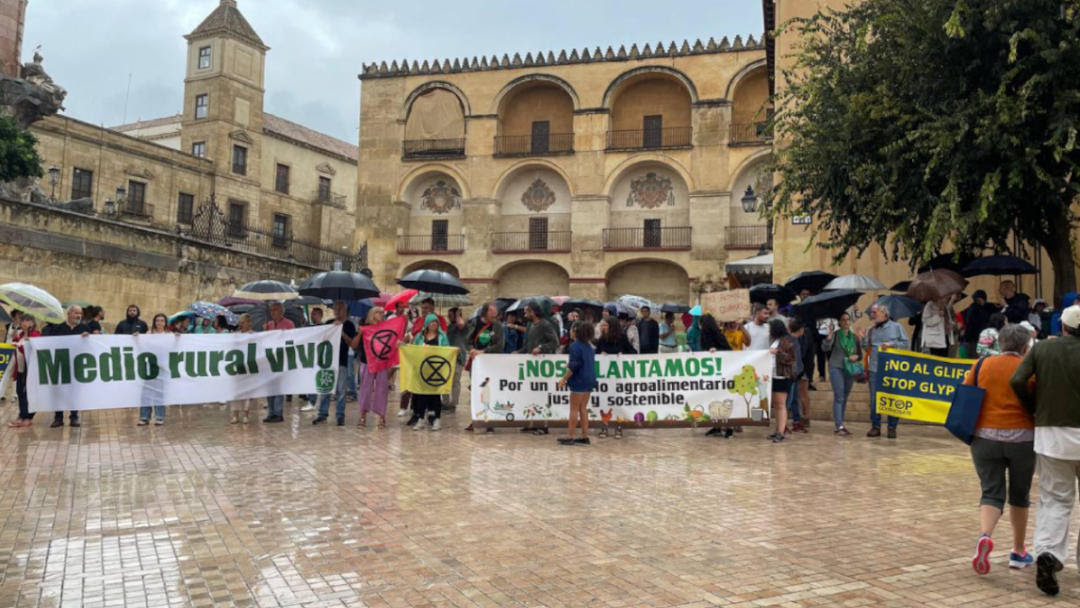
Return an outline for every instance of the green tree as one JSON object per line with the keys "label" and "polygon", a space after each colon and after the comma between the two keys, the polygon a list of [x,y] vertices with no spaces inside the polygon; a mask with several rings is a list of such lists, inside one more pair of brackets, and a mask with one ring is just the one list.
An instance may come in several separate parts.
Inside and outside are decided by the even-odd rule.
{"label": "green tree", "polygon": [[754,367],[750,365],[744,365],[738,374],[733,378],[734,382],[734,392],[744,397],[749,409],[752,405],[752,399],[757,393],[758,378]]}
{"label": "green tree", "polygon": [[4,116],[0,116],[0,181],[10,181],[24,177],[39,177],[43,175],[40,158],[35,148],[36,138],[29,132],[18,127],[14,120]]}
{"label": "green tree", "polygon": [[790,144],[780,150],[775,164],[783,179],[771,195],[774,215],[815,215],[814,242],[832,250],[836,260],[877,246],[889,260],[908,259],[913,266],[936,255],[947,240],[959,254],[1010,250],[1013,234],[1027,247],[1044,246],[1053,265],[1056,299],[1076,286],[1076,261],[1072,230],[1078,220],[1072,206],[1078,195],[1077,129],[1080,112],[1080,0],[871,0],[837,11],[827,11],[784,25],[803,34],[792,70],[783,75],[791,85],[776,101],[775,127],[778,141]]}

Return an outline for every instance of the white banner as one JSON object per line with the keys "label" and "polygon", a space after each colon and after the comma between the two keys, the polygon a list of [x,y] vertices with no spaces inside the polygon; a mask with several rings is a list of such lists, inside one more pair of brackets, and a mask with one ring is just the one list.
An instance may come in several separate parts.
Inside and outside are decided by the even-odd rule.
{"label": "white banner", "polygon": [[[670,426],[767,423],[770,411],[773,358],[767,350],[756,351],[679,353],[651,355],[596,355],[597,388],[591,395],[588,417],[607,423],[643,426]],[[500,424],[568,420],[569,390],[557,390],[556,384],[566,371],[567,355],[480,355],[471,363],[472,420]]]}
{"label": "white banner", "polygon": [[271,330],[258,333],[105,335],[30,338],[25,349],[29,372],[27,388],[30,411],[86,410],[149,405],[169,405],[218,402],[277,395],[331,393],[335,389],[341,333],[341,325],[324,325],[291,330]]}

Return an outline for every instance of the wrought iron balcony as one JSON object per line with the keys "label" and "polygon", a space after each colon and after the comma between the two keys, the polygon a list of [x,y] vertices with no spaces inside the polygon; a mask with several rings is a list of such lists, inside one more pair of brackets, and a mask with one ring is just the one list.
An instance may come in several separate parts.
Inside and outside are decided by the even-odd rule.
{"label": "wrought iron balcony", "polygon": [[465,138],[451,138],[449,139],[431,139],[403,140],[403,157],[407,159],[460,157],[465,155]]}
{"label": "wrought iron balcony", "polygon": [[690,147],[692,143],[692,127],[666,127],[658,129],[607,131],[607,150],[627,150],[677,148]]}
{"label": "wrought iron balcony", "polygon": [[492,253],[562,253],[569,252],[571,247],[571,231],[537,231],[529,232],[498,232],[492,234]]}
{"label": "wrought iron balcony", "polygon": [[603,246],[605,250],[624,251],[653,250],[690,250],[692,245],[692,227],[660,227],[658,228],[611,228],[603,230]]}
{"label": "wrought iron balcony", "polygon": [[346,204],[346,195],[323,190],[316,190],[313,199],[314,202],[331,205],[337,207],[344,208]]}
{"label": "wrought iron balcony", "polygon": [[397,253],[402,254],[427,254],[432,253],[459,254],[464,252],[464,234],[425,234],[423,235],[398,235],[397,240]]}
{"label": "wrought iron balcony", "polygon": [[119,207],[119,215],[139,219],[153,219],[153,205],[149,203],[134,203],[130,201],[124,201]]}
{"label": "wrought iron balcony", "polygon": [[725,246],[726,249],[742,249],[755,250],[768,241],[768,225],[750,225],[748,226],[729,226],[725,228],[726,233]]}
{"label": "wrought iron balcony", "polygon": [[558,133],[535,137],[531,135],[504,135],[495,137],[495,156],[541,156],[546,155],[569,154],[573,152],[574,138],[574,133]]}
{"label": "wrought iron balcony", "polygon": [[747,123],[730,123],[729,145],[764,145],[772,142],[772,133],[767,122],[762,121]]}

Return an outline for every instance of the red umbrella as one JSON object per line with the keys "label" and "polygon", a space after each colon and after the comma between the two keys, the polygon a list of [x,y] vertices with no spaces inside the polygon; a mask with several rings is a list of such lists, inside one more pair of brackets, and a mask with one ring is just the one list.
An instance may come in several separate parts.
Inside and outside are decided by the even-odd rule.
{"label": "red umbrella", "polygon": [[396,308],[399,303],[403,304],[407,306],[411,299],[418,294],[418,290],[414,289],[406,289],[390,297],[383,306],[387,310],[392,310]]}

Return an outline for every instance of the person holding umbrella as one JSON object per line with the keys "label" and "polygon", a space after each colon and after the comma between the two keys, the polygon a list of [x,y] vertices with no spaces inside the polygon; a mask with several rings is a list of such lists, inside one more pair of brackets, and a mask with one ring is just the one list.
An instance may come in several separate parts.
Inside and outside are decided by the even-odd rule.
{"label": "person holding umbrella", "polygon": [[[347,369],[349,365],[350,351],[359,347],[362,336],[358,331],[355,324],[348,318],[347,305],[343,300],[336,300],[333,305],[335,317],[333,323],[342,326],[339,354],[339,361],[336,386],[333,395],[336,401],[336,416],[337,426],[343,426],[345,419],[345,405],[348,386],[348,378]],[[328,416],[331,394],[324,394],[321,399],[317,416],[312,422],[313,426],[326,422]]]}
{"label": "person holding umbrella", "polygon": [[951,312],[950,298],[927,301],[922,312],[922,330],[920,336],[921,347],[922,351],[936,356],[948,357],[949,347],[953,345],[954,322]]}
{"label": "person holding umbrella", "polygon": [[15,372],[16,376],[16,392],[19,410],[18,419],[9,423],[9,427],[18,428],[31,426],[34,415],[28,410],[27,383],[28,369],[24,349],[26,342],[31,338],[43,335],[38,331],[35,317],[28,313],[22,313],[19,318],[19,326],[10,341],[16,348]]}
{"label": "person holding umbrella", "polygon": [[[870,329],[857,332],[862,344],[863,348],[869,350],[868,380],[870,395],[871,429],[867,432],[867,437],[881,437],[881,415],[877,412],[876,403],[876,381],[879,371],[879,360],[878,353],[881,348],[888,348],[907,349],[909,345],[908,338],[902,326],[898,323],[890,319],[888,308],[876,302],[871,308],[871,317],[874,324]],[[891,439],[897,438],[897,427],[899,423],[899,417],[889,416],[887,422],[888,426],[887,437]]]}
{"label": "person holding umbrella", "polygon": [[999,294],[1003,300],[1003,306],[1002,310],[1009,322],[1016,324],[1028,319],[1030,305],[1030,297],[1026,294],[1022,293],[1018,293],[1015,283],[1011,280],[1005,280],[1000,283],[999,288]]}

